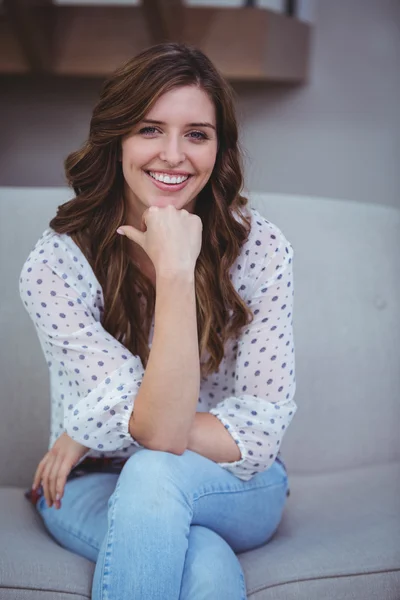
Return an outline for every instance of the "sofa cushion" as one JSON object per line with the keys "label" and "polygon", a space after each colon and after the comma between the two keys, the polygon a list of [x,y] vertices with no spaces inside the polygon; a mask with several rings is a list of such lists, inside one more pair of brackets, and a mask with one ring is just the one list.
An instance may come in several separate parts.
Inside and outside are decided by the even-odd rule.
{"label": "sofa cushion", "polygon": [[[296,352],[296,401],[299,409],[283,440],[282,457],[294,473],[321,473],[345,468],[400,460],[400,438],[398,431],[400,412],[398,393],[400,386],[400,320],[397,315],[400,302],[400,284],[398,261],[400,253],[400,211],[393,207],[311,197],[251,193],[251,202],[264,216],[280,227],[292,244],[295,252],[294,265],[294,336]],[[68,188],[0,188],[0,242],[2,297],[0,316],[0,330],[7,343],[0,346],[1,409],[0,430],[0,484],[16,486],[29,485],[38,464],[48,446],[50,422],[49,372],[34,326],[19,297],[18,280],[24,261],[60,205],[74,195]],[[13,455],[13,469],[9,468],[9,455]],[[15,418],[20,412],[24,419]],[[21,452],[21,438],[25,444]]]}
{"label": "sofa cushion", "polygon": [[81,600],[90,598],[91,583],[95,564],[61,547],[48,533],[39,514],[32,505],[24,496],[24,490],[20,488],[0,487],[0,528],[2,542],[0,546],[0,596],[1,600],[57,600]]}
{"label": "sofa cushion", "polygon": [[[274,538],[265,546],[239,555],[245,574],[249,600],[337,600],[348,598],[348,589],[357,590],[353,598],[398,600],[400,587],[400,462],[387,465],[365,467],[327,475],[290,475],[292,493],[288,500],[282,521]],[[47,597],[56,600],[75,600],[89,598],[94,564],[62,548],[51,538],[34,508],[25,498],[21,488],[0,488],[0,528],[4,541],[0,548],[0,597],[4,600],[14,600],[25,597],[21,590],[31,590],[27,598],[34,600]]]}
{"label": "sofa cushion", "polygon": [[239,555],[244,568],[249,595],[254,600],[346,600],[350,598],[368,600],[399,600],[400,593],[400,462],[389,464],[358,468],[330,474],[290,475],[291,491],[281,523],[275,536],[267,546]]}

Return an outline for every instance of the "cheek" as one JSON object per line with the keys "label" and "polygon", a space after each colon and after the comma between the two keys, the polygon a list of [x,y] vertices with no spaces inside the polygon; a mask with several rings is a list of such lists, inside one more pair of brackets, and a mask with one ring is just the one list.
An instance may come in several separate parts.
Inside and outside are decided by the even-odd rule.
{"label": "cheek", "polygon": [[200,155],[197,162],[199,172],[210,175],[215,165],[216,155],[215,151],[209,149],[205,152]]}
{"label": "cheek", "polygon": [[139,169],[148,162],[151,156],[150,148],[145,145],[132,142],[122,147],[122,162],[123,166],[126,170],[131,169],[137,168]]}

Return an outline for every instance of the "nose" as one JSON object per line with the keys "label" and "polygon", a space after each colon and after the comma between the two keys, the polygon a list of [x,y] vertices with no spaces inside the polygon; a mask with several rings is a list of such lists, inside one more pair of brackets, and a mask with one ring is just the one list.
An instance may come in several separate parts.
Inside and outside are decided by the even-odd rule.
{"label": "nose", "polygon": [[160,157],[163,161],[168,163],[172,168],[180,164],[185,160],[185,156],[182,150],[181,145],[181,141],[179,136],[167,136],[164,140],[163,147],[160,153]]}

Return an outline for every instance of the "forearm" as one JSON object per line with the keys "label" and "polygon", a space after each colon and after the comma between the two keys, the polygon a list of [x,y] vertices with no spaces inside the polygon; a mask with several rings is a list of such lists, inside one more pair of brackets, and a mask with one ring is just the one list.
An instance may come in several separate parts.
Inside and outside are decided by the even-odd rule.
{"label": "forearm", "polygon": [[187,449],[191,450],[216,462],[234,462],[240,460],[241,453],[237,444],[221,422],[213,414],[197,412],[191,429],[189,435]]}
{"label": "forearm", "polygon": [[154,336],[147,366],[135,403],[130,423],[130,432],[133,438],[143,445],[149,448],[181,453],[186,449],[189,435],[196,412],[200,385],[200,363],[198,347],[195,284],[194,275],[165,276],[157,275]]}

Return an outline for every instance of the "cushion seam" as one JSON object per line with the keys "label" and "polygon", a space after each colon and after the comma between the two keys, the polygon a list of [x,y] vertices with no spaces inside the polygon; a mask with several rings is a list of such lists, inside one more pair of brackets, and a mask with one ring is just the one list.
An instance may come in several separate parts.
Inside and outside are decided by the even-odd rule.
{"label": "cushion seam", "polygon": [[4,586],[0,584],[0,589],[9,590],[24,590],[28,592],[37,591],[43,593],[50,593],[67,594],[78,597],[86,598],[90,600],[90,596],[88,596],[84,593],[77,592],[73,592],[61,589],[47,589],[31,587],[11,586]]}
{"label": "cushion seam", "polygon": [[386,573],[393,573],[400,572],[400,568],[390,569],[391,570],[385,569],[376,571],[372,571],[361,573],[355,573],[332,575],[320,576],[312,577],[301,579],[296,579],[275,584],[269,585],[254,589],[248,591],[248,595],[252,594],[257,593],[261,591],[292,584],[294,584],[311,581],[349,577],[367,576],[370,575]]}

